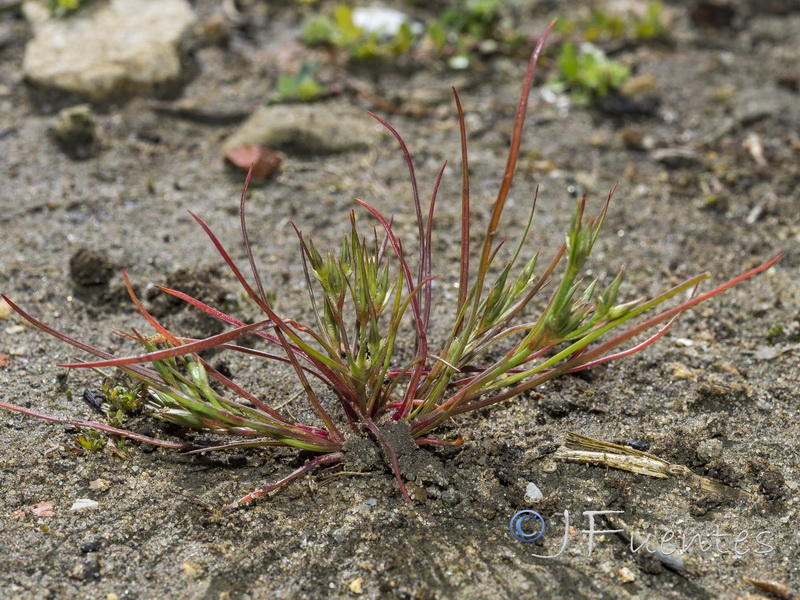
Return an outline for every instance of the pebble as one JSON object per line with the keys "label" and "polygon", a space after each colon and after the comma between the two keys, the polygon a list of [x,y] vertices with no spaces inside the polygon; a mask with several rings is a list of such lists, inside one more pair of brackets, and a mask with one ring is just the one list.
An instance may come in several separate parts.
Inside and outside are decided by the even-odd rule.
{"label": "pebble", "polygon": [[669,168],[694,168],[698,169],[706,167],[706,161],[704,156],[696,150],[686,147],[675,147],[673,148],[663,148],[655,150],[651,153],[651,158]]}
{"label": "pebble", "polygon": [[4,299],[0,298],[0,320],[4,320],[8,318],[13,314],[13,310],[11,307]]}
{"label": "pebble", "polygon": [[55,516],[55,512],[54,508],[53,503],[49,501],[45,501],[32,506],[31,510],[34,515],[38,517],[51,517]]}
{"label": "pebble", "polygon": [[680,363],[671,363],[668,365],[672,373],[672,376],[677,379],[687,379],[692,380],[696,378],[696,375],[694,371],[688,367]]}
{"label": "pebble", "polygon": [[364,112],[345,103],[335,101],[302,105],[276,105],[259,108],[227,138],[223,145],[223,154],[244,146],[260,146],[296,155],[320,155],[344,152],[365,148],[377,141],[380,134],[380,126]]}
{"label": "pebble", "polygon": [[111,483],[105,479],[99,478],[94,480],[89,483],[89,489],[93,491],[106,491],[111,488]]}
{"label": "pebble", "polygon": [[619,571],[619,575],[622,582],[628,583],[632,582],[636,579],[634,574],[629,567],[622,567]]}
{"label": "pebble", "polygon": [[526,487],[525,500],[530,502],[536,500],[543,499],[543,494],[536,484],[532,482],[529,482]]}
{"label": "pebble", "polygon": [[96,154],[100,147],[100,139],[97,122],[89,104],[82,104],[62,109],[51,129],[51,134],[59,147],[67,156],[76,160],[84,160],[90,158]]}
{"label": "pebble", "polygon": [[651,137],[644,134],[641,130],[631,127],[624,127],[620,133],[621,138],[625,147],[632,150],[643,151],[650,149],[653,145],[653,141]]}
{"label": "pebble", "polygon": [[363,593],[363,577],[358,577],[354,579],[349,583],[349,588],[350,592],[354,594],[359,595]]}
{"label": "pebble", "polygon": [[441,493],[441,498],[443,503],[448,506],[453,506],[457,505],[460,499],[458,493],[454,490],[446,490]]}
{"label": "pebble", "polygon": [[702,440],[698,445],[696,452],[699,460],[706,464],[722,455],[724,447],[722,440],[715,438]]}
{"label": "pebble", "polygon": [[82,553],[96,552],[101,549],[102,545],[102,541],[98,540],[90,540],[92,541],[85,542],[81,545],[80,549]]}
{"label": "pebble", "polygon": [[423,32],[423,28],[421,24],[412,22],[411,18],[406,14],[397,10],[375,6],[355,8],[352,13],[352,21],[355,26],[362,29],[366,33],[376,34],[387,39],[392,38],[397,35],[403,25],[408,23],[411,28],[412,32],[418,35]]}
{"label": "pebble", "polygon": [[99,507],[99,503],[93,500],[84,498],[85,499],[77,499],[72,505],[70,509],[72,511],[76,511],[88,509],[94,509]]}

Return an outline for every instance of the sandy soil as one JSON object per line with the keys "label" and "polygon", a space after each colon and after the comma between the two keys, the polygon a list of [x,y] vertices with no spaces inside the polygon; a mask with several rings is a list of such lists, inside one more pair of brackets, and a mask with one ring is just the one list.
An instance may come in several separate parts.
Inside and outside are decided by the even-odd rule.
{"label": "sandy soil", "polygon": [[[620,183],[592,263],[594,273],[609,274],[626,265],[625,295],[651,294],[706,268],[718,283],[785,250],[779,265],[683,317],[657,346],[579,377],[565,377],[531,393],[459,421],[462,447],[431,451],[442,464],[435,480],[419,479],[421,502],[405,503],[390,472],[322,473],[294,484],[277,496],[223,515],[211,509],[289,473],[307,458],[287,450],[255,450],[196,457],[129,444],[123,457],[110,451],[78,453],[65,427],[8,412],[0,415],[0,548],[0,598],[519,598],[738,598],[754,592],[741,576],[776,580],[798,589],[799,417],[797,408],[800,275],[798,74],[800,13],[775,14],[739,4],[735,27],[710,31],[693,25],[682,3],[666,3],[673,22],[672,44],[618,47],[615,56],[654,78],[660,106],[652,115],[634,117],[548,103],[535,88],[521,164],[504,223],[512,240],[538,183],[540,207],[531,244],[550,253],[563,238],[575,193],[586,193],[596,209],[616,181]],[[132,351],[110,328],[145,327],[124,293],[117,267],[125,267],[135,285],[175,330],[191,336],[214,330],[204,319],[159,301],[147,287],[169,281],[230,304],[244,318],[256,316],[187,212],[200,213],[241,260],[236,209],[243,176],[226,169],[221,158],[222,139],[272,92],[283,42],[294,36],[304,10],[293,4],[249,3],[247,24],[234,31],[230,45],[195,49],[196,76],[176,98],[140,98],[93,107],[103,135],[97,156],[79,161],[66,157],[48,132],[67,99],[30,93],[19,70],[28,28],[15,11],[0,13],[0,291],[64,332],[116,352]],[[333,102],[372,108],[386,115],[411,145],[424,189],[429,190],[443,159],[458,165],[458,133],[448,86],[458,84],[470,126],[475,228],[484,225],[502,170],[525,58],[494,55],[465,72],[451,72],[435,61],[385,61],[376,66],[326,67],[323,76],[335,81],[351,78],[401,110],[392,115],[363,96],[347,92]],[[401,236],[413,233],[405,168],[394,142],[383,136],[365,149],[325,156],[288,151],[281,175],[253,191],[249,205],[255,250],[280,312],[306,305],[292,220],[322,247],[336,245],[356,195],[395,215]],[[56,365],[72,355],[71,349],[11,316],[0,323],[0,399],[69,417],[93,416],[80,394],[99,385],[91,373],[66,373]],[[709,494],[679,478],[659,479],[552,459],[568,431],[618,443],[646,444],[654,454],[746,494]],[[588,511],[615,510],[642,535],[700,537],[679,573],[614,535],[603,536],[588,553]],[[435,237],[438,307],[445,316],[457,259],[459,174],[450,169],[443,184]],[[237,380],[279,405],[296,393],[288,373],[237,357],[220,357]],[[85,248],[115,266],[108,286],[94,291],[70,273],[70,260]],[[547,517],[547,533],[535,544],[518,543],[508,532],[511,516],[525,508]],[[571,15],[586,3],[551,2],[551,8],[522,10],[524,30],[539,33],[553,14]],[[631,149],[623,140],[646,136],[654,150]],[[655,150],[693,150],[689,159],[663,158]],[[562,540],[565,510],[571,519],[566,550],[554,559]],[[136,421],[132,427],[166,436],[179,433]],[[51,501],[54,516],[34,516],[32,506]],[[217,10],[214,1],[194,4],[201,19]],[[82,497],[99,502],[97,509],[69,510]],[[529,481],[541,488],[543,500],[524,499]],[[303,413],[297,400],[287,409]]]}

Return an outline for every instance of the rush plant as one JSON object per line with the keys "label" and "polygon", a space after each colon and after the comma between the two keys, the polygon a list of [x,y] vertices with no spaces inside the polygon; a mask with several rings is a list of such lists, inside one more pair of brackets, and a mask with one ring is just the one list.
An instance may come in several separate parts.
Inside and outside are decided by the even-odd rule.
{"label": "rush plant", "polygon": [[[142,345],[144,354],[121,358],[55,330],[7,299],[12,308],[39,329],[99,359],[64,366],[75,369],[118,369],[129,383],[111,388],[120,405],[134,406],[147,415],[197,431],[223,436],[204,445],[194,442],[157,439],[104,423],[62,418],[1,401],[0,406],[29,415],[191,452],[250,446],[291,446],[319,455],[293,473],[232,503],[231,508],[273,491],[305,472],[343,461],[348,440],[365,435],[381,447],[403,493],[407,497],[394,441],[400,432],[420,445],[461,443],[436,437],[439,426],[458,415],[508,400],[551,379],[634,354],[659,339],[680,314],[773,265],[780,255],[705,293],[695,294],[669,309],[654,310],[667,300],[693,290],[708,274],[699,274],[650,299],[619,300],[622,271],[606,287],[583,279],[584,267],[600,232],[611,195],[594,218],[585,215],[586,198],[577,201],[565,242],[549,261],[540,266],[539,253],[524,255],[524,242],[531,220],[505,263],[500,266],[498,228],[517,164],[528,99],[538,58],[552,23],[536,46],[529,63],[517,109],[505,172],[475,262],[470,244],[470,190],[465,122],[459,96],[454,93],[461,138],[462,179],[458,297],[452,304],[452,321],[441,345],[432,348],[432,318],[434,302],[432,264],[433,215],[444,165],[439,173],[428,206],[423,208],[410,153],[396,130],[373,114],[398,141],[409,170],[417,230],[414,253],[407,253],[390,220],[367,202],[355,200],[375,220],[368,235],[362,235],[354,211],[338,252],[320,250],[295,227],[313,316],[307,324],[275,311],[250,248],[245,211],[246,182],[240,205],[241,230],[249,264],[247,277],[208,226],[192,214],[252,301],[263,311],[263,319],[247,324],[178,290],[160,288],[230,326],[226,332],[203,339],[186,338],[168,330],[144,309],[123,272],[133,302],[154,331],[151,335],[121,333]],[[213,368],[200,354],[212,348],[251,355],[265,360],[265,373],[276,362],[289,364],[316,418],[301,424]],[[400,363],[396,343],[408,324],[413,331],[413,353]],[[236,344],[245,335],[256,335],[267,345],[265,350]],[[545,306],[539,315],[531,316],[527,308],[538,295],[547,293]],[[631,339],[650,330],[649,337],[630,346]]]}

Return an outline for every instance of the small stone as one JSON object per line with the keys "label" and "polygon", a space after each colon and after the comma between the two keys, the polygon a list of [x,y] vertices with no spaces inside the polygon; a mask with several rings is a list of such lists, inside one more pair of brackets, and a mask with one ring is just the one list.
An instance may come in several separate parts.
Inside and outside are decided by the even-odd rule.
{"label": "small stone", "polygon": [[448,65],[451,69],[458,70],[463,70],[468,68],[470,63],[469,57],[460,54],[452,57],[448,60]]}
{"label": "small stone", "polygon": [[94,480],[89,483],[89,489],[93,491],[106,491],[111,488],[111,483],[107,480],[100,478]]}
{"label": "small stone", "polygon": [[673,377],[677,379],[685,379],[692,380],[696,378],[696,376],[693,370],[680,363],[671,363],[670,365]]}
{"label": "small stone", "polygon": [[426,501],[428,497],[427,491],[422,487],[412,482],[407,482],[405,485],[407,491],[411,499],[419,503],[422,503]]}
{"label": "small stone", "polygon": [[354,25],[369,34],[374,34],[384,38],[391,39],[397,35],[404,24],[408,24],[415,34],[421,34],[423,29],[420,23],[413,23],[408,15],[397,10],[381,7],[374,6],[368,7],[355,8],[352,13],[352,21]]}
{"label": "small stone", "polygon": [[629,77],[623,84],[619,91],[625,96],[637,96],[657,91],[657,88],[655,79],[651,74]]}
{"label": "small stone", "polygon": [[72,505],[70,509],[72,511],[77,511],[89,509],[94,509],[99,507],[99,503],[93,500],[84,498],[76,500]]}
{"label": "small stone", "polygon": [[13,312],[13,310],[5,299],[0,298],[0,320],[4,320],[10,317]]}
{"label": "small stone", "polygon": [[199,574],[199,570],[197,566],[192,563],[187,561],[183,563],[181,567],[184,574],[188,577],[192,578],[196,578]]}
{"label": "small stone", "polygon": [[357,577],[349,583],[349,588],[350,592],[354,594],[359,595],[363,593],[363,577]]}
{"label": "small stone", "polygon": [[653,141],[651,137],[646,135],[639,129],[631,127],[624,127],[620,133],[621,138],[625,147],[631,150],[642,151],[650,149],[653,145]]}
{"label": "small stone", "polygon": [[380,134],[375,123],[369,116],[347,104],[335,102],[294,105],[276,105],[259,108],[243,123],[234,132],[223,144],[223,152],[227,153],[236,148],[255,145],[299,155],[324,155],[362,149],[377,141]]}
{"label": "small stone", "polygon": [[47,501],[36,504],[31,507],[31,511],[35,516],[40,517],[51,517],[55,516],[55,512],[52,501]]}
{"label": "small stone", "polygon": [[97,123],[91,108],[87,103],[62,109],[58,114],[57,120],[51,129],[51,134],[59,147],[68,157],[78,160],[85,160],[95,155],[100,147],[100,141]]}
{"label": "small stone", "polygon": [[655,150],[651,153],[651,158],[669,168],[677,169],[681,168],[694,169],[702,169],[706,168],[706,159],[699,151],[686,147],[675,147],[673,148],[663,148]]}
{"label": "small stone", "polygon": [[82,544],[80,548],[81,552],[84,553],[95,552],[99,550],[102,546],[102,542],[99,540],[92,540]]}
{"label": "small stone", "polygon": [[551,460],[549,460],[544,463],[541,469],[543,472],[548,473],[553,473],[557,470],[558,466],[555,461]]}
{"label": "small stone", "polygon": [[619,575],[622,582],[627,583],[634,582],[636,578],[634,574],[629,567],[622,567],[619,571]]}
{"label": "small stone", "polygon": [[89,581],[98,579],[101,575],[100,571],[101,567],[98,556],[90,554],[86,559],[75,564],[70,573],[70,577],[82,581]]}
{"label": "small stone", "polygon": [[702,440],[698,445],[696,451],[698,459],[704,464],[708,463],[722,455],[724,447],[722,440],[715,438]]}
{"label": "small stone", "polygon": [[543,494],[536,484],[532,482],[529,482],[526,487],[525,500],[529,502],[538,500],[543,499]]}
{"label": "small stone", "polygon": [[458,504],[460,499],[458,493],[454,490],[447,490],[441,493],[441,498],[443,503],[448,506],[454,506]]}

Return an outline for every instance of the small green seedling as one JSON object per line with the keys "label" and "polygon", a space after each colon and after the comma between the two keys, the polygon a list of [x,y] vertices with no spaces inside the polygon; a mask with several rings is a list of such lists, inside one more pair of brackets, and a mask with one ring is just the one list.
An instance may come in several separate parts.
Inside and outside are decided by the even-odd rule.
{"label": "small green seedling", "polygon": [[561,47],[556,62],[558,73],[548,82],[552,90],[559,92],[569,91],[576,104],[583,105],[589,105],[593,103],[599,98],[619,89],[629,76],[630,72],[626,66],[607,57],[603,51],[597,47],[590,44],[575,45],[570,42],[564,42]]}
{"label": "small green seedling", "polygon": [[663,5],[659,2],[650,2],[642,16],[633,15],[632,20],[632,28],[635,38],[642,40],[663,40],[669,37],[669,29],[663,17]]}
{"label": "small green seedling", "polygon": [[574,21],[566,20],[559,23],[557,30],[560,35],[573,37],[580,36],[580,38],[593,44],[600,44],[622,40],[631,41],[641,41],[662,40],[669,37],[669,29],[664,17],[664,8],[660,2],[649,2],[643,12],[631,11],[626,14],[617,14],[600,9],[594,9],[587,18]]}
{"label": "small green seedling", "polygon": [[368,32],[355,24],[353,20],[353,9],[345,5],[337,5],[334,10],[333,18],[323,15],[316,16],[305,23],[301,33],[301,40],[310,46],[321,45],[327,45],[348,51],[351,57],[357,60],[403,55],[408,53],[415,41],[416,37],[409,23],[403,23],[395,35],[387,39],[381,34],[377,32]]}
{"label": "small green seedling", "polygon": [[303,63],[296,74],[284,74],[279,77],[276,83],[276,87],[280,100],[285,101],[289,101],[298,100],[302,102],[310,102],[316,100],[327,92],[326,88],[316,80],[316,75],[320,65],[319,60]]}

